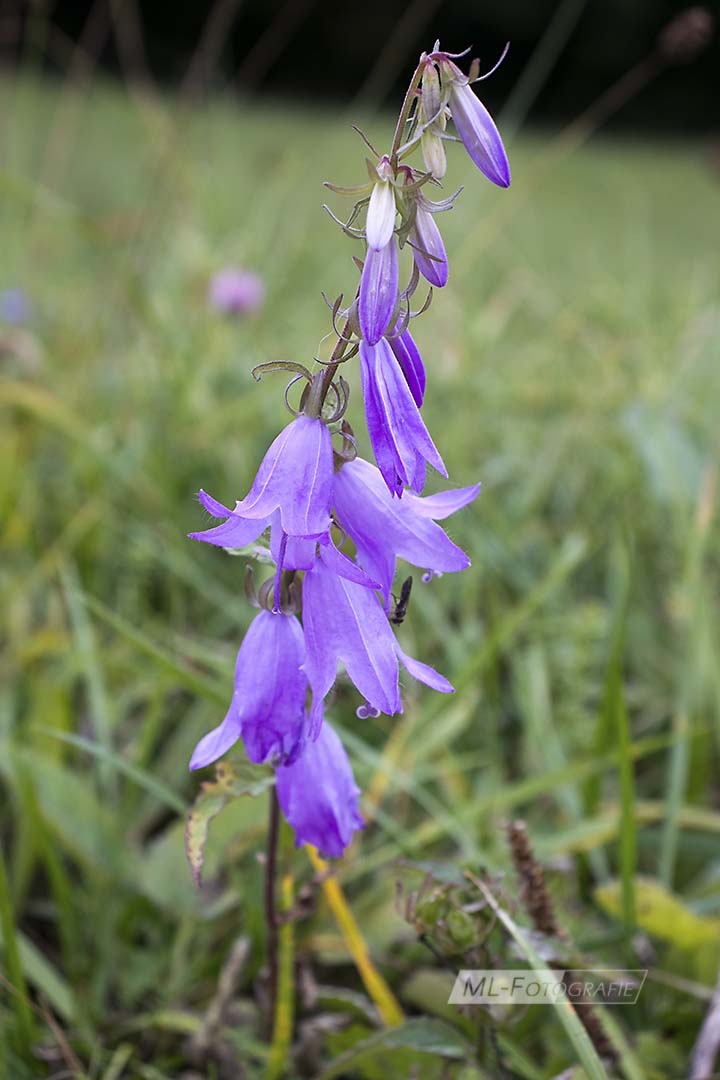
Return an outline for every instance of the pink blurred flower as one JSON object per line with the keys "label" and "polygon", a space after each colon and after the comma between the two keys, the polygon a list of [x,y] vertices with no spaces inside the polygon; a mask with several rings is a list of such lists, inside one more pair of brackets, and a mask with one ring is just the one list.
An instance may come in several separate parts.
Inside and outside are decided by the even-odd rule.
{"label": "pink blurred flower", "polygon": [[214,274],[210,282],[208,292],[208,302],[215,310],[228,315],[240,315],[258,310],[264,302],[265,290],[264,283],[260,277],[251,271],[228,267]]}

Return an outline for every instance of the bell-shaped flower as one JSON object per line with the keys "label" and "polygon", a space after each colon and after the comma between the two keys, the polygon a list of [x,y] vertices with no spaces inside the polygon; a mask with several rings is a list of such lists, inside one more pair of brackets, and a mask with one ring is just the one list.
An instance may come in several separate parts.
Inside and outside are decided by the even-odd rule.
{"label": "bell-shaped flower", "polygon": [[326,857],[340,858],[356,832],[365,826],[358,808],[359,789],[355,783],[350,762],[338,736],[327,722],[324,723],[317,739],[306,744],[301,755],[291,764],[278,767],[276,771],[276,789],[281,810],[294,831],[296,847],[308,843],[313,845]]}
{"label": "bell-shaped flower", "polygon": [[359,457],[344,464],[336,473],[333,503],[338,522],[355,544],[359,563],[371,577],[380,583],[383,598],[388,608],[397,557],[432,572],[449,572],[460,571],[470,566],[469,558],[446,534],[436,522],[465,507],[477,497],[481,485],[448,491],[435,496],[421,497],[405,492],[400,500],[389,493],[378,468]]}
{"label": "bell-shaped flower", "polygon": [[248,495],[231,510],[201,490],[199,497],[204,508],[215,517],[227,519],[223,524],[208,530],[189,534],[191,538],[224,547],[242,547],[254,541],[271,522],[277,510],[282,531],[291,537],[320,538],[330,529],[330,504],[333,476],[333,457],[330,431],[322,420],[301,415],[291,422],[272,443],[263,460]]}
{"label": "bell-shaped flower", "polygon": [[192,755],[190,769],[202,768],[222,757],[241,737],[249,760],[257,764],[266,761],[293,761],[302,748],[307,732],[305,704],[308,681],[304,671],[305,651],[303,632],[296,616],[260,610],[251,624],[239,649],[235,670],[234,691],[230,707],[222,723],[200,740]]}
{"label": "bell-shaped flower", "polygon": [[423,402],[426,383],[426,375],[422,358],[415,342],[407,328],[403,332],[387,339],[391,349],[401,369],[418,409],[422,406]]}
{"label": "bell-shaped flower", "polygon": [[360,280],[358,302],[358,317],[360,328],[364,338],[370,345],[374,345],[382,338],[389,326],[397,302],[399,273],[397,241],[392,234],[390,239],[379,251],[369,246]]}
{"label": "bell-shaped flower", "polygon": [[428,432],[408,383],[389,343],[383,338],[374,347],[365,342],[360,342],[360,369],[368,431],[377,464],[390,491],[399,496],[405,484],[420,493],[425,483],[426,461],[447,478],[447,470]]}
{"label": "bell-shaped flower", "polygon": [[317,730],[319,709],[335,681],[338,662],[343,662],[348,675],[371,709],[391,715],[402,711],[399,683],[399,662],[417,679],[442,692],[453,692],[451,684],[430,667],[405,655],[396,641],[387,617],[372,588],[360,580],[350,580],[335,573],[325,560],[320,557],[305,576],[303,584],[303,618],[306,654],[305,670],[313,692],[312,729]]}
{"label": "bell-shaped flower", "polygon": [[431,285],[438,287],[445,287],[448,279],[448,262],[442,237],[436,224],[432,213],[418,205],[416,209],[415,223],[411,233],[411,244],[415,263],[419,271]]}
{"label": "bell-shaped flower", "polygon": [[458,133],[472,161],[489,180],[501,187],[508,187],[510,183],[510,171],[507,157],[501,137],[491,115],[473,91],[468,79],[451,60],[444,58],[440,62],[443,86],[449,91],[449,103],[453,120]]}

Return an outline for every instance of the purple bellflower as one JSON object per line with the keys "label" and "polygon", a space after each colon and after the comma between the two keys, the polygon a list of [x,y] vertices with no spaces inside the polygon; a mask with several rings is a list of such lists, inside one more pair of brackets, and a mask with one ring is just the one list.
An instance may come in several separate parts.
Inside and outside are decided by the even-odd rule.
{"label": "purple bellflower", "polygon": [[250,762],[261,763],[269,759],[292,762],[301,750],[306,730],[305,702],[308,683],[302,668],[305,658],[303,631],[295,616],[261,610],[251,624],[238,653],[235,670],[234,691],[230,707],[222,723],[200,740],[191,758],[190,769],[198,769],[218,760],[241,736]]}
{"label": "purple bellflower", "polygon": [[21,288],[11,288],[0,291],[0,321],[17,325],[28,323],[31,313],[31,306],[27,295]]}
{"label": "purple bellflower", "polygon": [[388,329],[397,302],[399,273],[398,264],[398,251],[396,238],[392,234],[390,239],[381,250],[368,247],[359,286],[358,307],[358,318],[361,331],[368,345],[376,345]]}
{"label": "purple bellflower", "polygon": [[340,525],[354,542],[357,550],[357,560],[370,576],[379,582],[385,604],[388,609],[397,556],[414,565],[436,572],[460,571],[470,566],[470,559],[446,534],[436,522],[465,507],[478,496],[480,484],[421,498],[406,491],[400,500],[391,496],[378,468],[359,457],[343,465],[336,474],[333,501],[335,512]]}
{"label": "purple bellflower", "polygon": [[423,490],[427,462],[446,478],[447,471],[422,419],[412,392],[394,352],[387,340],[383,339],[373,346],[366,342],[360,342],[360,368],[368,431],[378,467],[391,493],[400,496],[405,485],[419,493]]}
{"label": "purple bellflower", "polygon": [[442,237],[431,212],[418,205],[416,209],[415,223],[411,235],[411,243],[415,263],[419,271],[430,284],[437,287],[444,287],[448,280],[448,262]]}
{"label": "purple bellflower", "polygon": [[408,329],[406,329],[401,333],[388,338],[388,342],[402,371],[417,407],[422,408],[426,384],[426,377],[424,365],[419,351]]}
{"label": "purple bellflower", "polygon": [[263,460],[248,495],[231,510],[201,490],[199,497],[204,508],[214,516],[228,518],[223,524],[208,530],[189,534],[191,538],[224,547],[242,547],[253,542],[274,520],[277,511],[281,530],[290,537],[317,538],[327,535],[330,527],[330,502],[333,478],[332,446],[330,432],[322,420],[301,415],[289,424],[272,443]]}
{"label": "purple bellflower", "polygon": [[232,267],[228,267],[218,272],[212,277],[208,290],[208,302],[215,310],[227,315],[241,315],[255,311],[261,307],[264,300],[265,288],[262,279],[252,272]]}
{"label": "purple bellflower", "polygon": [[489,112],[472,90],[468,77],[445,55],[439,54],[442,83],[449,93],[449,103],[453,120],[458,133],[472,161],[489,180],[501,187],[508,187],[511,181],[508,160],[500,134]]}
{"label": "purple bellflower", "polygon": [[305,670],[313,692],[312,729],[318,728],[318,711],[335,681],[338,661],[344,662],[348,676],[365,699],[370,711],[391,715],[402,711],[399,683],[399,661],[414,678],[441,692],[452,692],[452,685],[432,668],[406,655],[397,643],[386,615],[373,590],[366,585],[338,576],[322,559],[318,559],[303,581],[303,618],[306,654]]}
{"label": "purple bellflower", "polygon": [[277,794],[282,812],[294,830],[296,847],[310,842],[323,854],[329,857],[340,858],[355,832],[365,826],[358,808],[359,789],[355,784],[350,763],[338,736],[329,724],[325,722],[317,739],[306,745],[301,756],[291,764],[279,767],[276,772]]}

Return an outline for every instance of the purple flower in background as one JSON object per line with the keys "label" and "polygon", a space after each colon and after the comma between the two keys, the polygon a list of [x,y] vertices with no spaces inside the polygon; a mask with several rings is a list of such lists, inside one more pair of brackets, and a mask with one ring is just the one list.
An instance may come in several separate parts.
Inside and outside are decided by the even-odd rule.
{"label": "purple flower in background", "polygon": [[21,288],[10,288],[0,291],[0,321],[15,325],[23,324],[28,321],[31,313],[31,306],[26,293]]}
{"label": "purple flower in background", "polygon": [[191,538],[224,547],[242,547],[254,541],[272,521],[277,510],[282,531],[290,537],[318,538],[328,533],[330,526],[330,502],[333,478],[332,437],[322,420],[301,415],[289,424],[272,443],[263,460],[248,495],[231,510],[201,490],[199,497],[202,504],[213,516],[228,518],[222,525],[204,531],[189,534]]}
{"label": "purple flower in background", "polygon": [[452,117],[459,136],[473,162],[486,177],[500,187],[508,187],[510,183],[510,169],[503,143],[497,128],[488,111],[472,90],[468,79],[453,62],[444,55],[440,60],[442,81],[449,91],[449,101]]}
{"label": "purple flower in background", "polygon": [[296,847],[309,842],[327,857],[341,858],[355,831],[365,827],[358,808],[359,789],[355,784],[350,763],[340,740],[329,724],[324,723],[317,739],[306,744],[302,753],[293,763],[276,769],[277,793],[282,812],[294,830]]}
{"label": "purple flower in background", "polygon": [[195,749],[190,762],[190,770],[201,768],[217,760],[241,737],[250,762],[260,763],[270,759],[293,761],[301,748],[306,728],[305,702],[308,680],[302,669],[305,657],[303,632],[296,616],[261,610],[251,624],[237,655],[233,698],[229,709],[221,725],[202,738]]}
{"label": "purple flower in background", "polygon": [[426,461],[447,478],[445,466],[425,426],[408,383],[389,343],[383,339],[374,346],[362,341],[359,350],[361,378],[369,436],[378,466],[390,491],[399,496],[406,485],[421,493],[425,481]]}
{"label": "purple flower in background", "polygon": [[232,267],[228,267],[216,273],[209,282],[208,299],[210,306],[221,313],[231,315],[246,314],[257,310],[262,306],[265,294],[265,287],[261,278],[253,272]]}
{"label": "purple flower in background", "polygon": [[368,248],[359,286],[358,309],[358,319],[363,336],[368,344],[373,345],[378,343],[387,330],[393,315],[398,295],[398,251],[395,237],[391,236],[389,242],[381,249]]}
{"label": "purple flower in background", "polygon": [[438,287],[444,287],[448,280],[448,262],[441,234],[434,220],[432,213],[418,205],[416,209],[415,224],[411,234],[411,244],[415,263],[419,271],[431,285]]}
{"label": "purple flower in background", "polygon": [[405,655],[396,641],[386,615],[373,590],[366,585],[338,576],[322,559],[318,559],[311,570],[306,573],[303,584],[303,615],[306,655],[305,670],[313,692],[312,721],[313,731],[318,727],[317,713],[335,680],[338,662],[343,661],[348,675],[371,709],[391,715],[403,711],[399,688],[399,660],[413,677],[442,692],[453,692],[451,684],[430,667]]}
{"label": "purple flower in background", "polygon": [[436,522],[463,508],[475,499],[480,490],[480,484],[423,498],[405,492],[400,500],[390,494],[378,468],[358,457],[342,466],[336,474],[333,501],[339,523],[356,545],[358,561],[371,577],[380,582],[383,599],[388,607],[397,557],[429,571],[450,572],[463,570],[470,566],[470,559],[446,534]]}
{"label": "purple flower in background", "polygon": [[419,351],[408,329],[406,329],[401,333],[387,340],[401,369],[418,409],[422,406],[423,402],[426,383],[426,377],[424,365]]}

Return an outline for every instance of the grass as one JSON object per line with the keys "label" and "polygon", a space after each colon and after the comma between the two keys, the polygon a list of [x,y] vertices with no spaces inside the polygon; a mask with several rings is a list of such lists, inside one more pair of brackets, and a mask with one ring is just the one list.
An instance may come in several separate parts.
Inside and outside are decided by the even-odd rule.
{"label": "grass", "polygon": [[[321,892],[287,938],[305,973],[296,1007],[304,1035],[291,1075],[477,1077],[507,1075],[546,1078],[573,1066],[583,1031],[548,1008],[464,1015],[446,1005],[454,967],[519,963],[499,925],[467,943],[453,938],[446,916],[471,902],[461,868],[494,874],[492,895],[533,958],[502,828],[509,814],[525,816],[563,925],[586,961],[652,969],[637,1006],[612,1014],[610,1075],[683,1076],[717,971],[720,880],[717,762],[720,725],[717,486],[720,343],[717,186],[698,145],[597,141],[544,170],[545,140],[537,135],[512,147],[513,187],[501,194],[482,181],[458,153],[451,158],[450,185],[466,185],[457,211],[442,218],[452,277],[416,330],[430,376],[425,416],[457,486],[484,480],[478,503],[450,522],[450,533],[473,557],[471,571],[414,588],[402,646],[447,673],[459,691],[450,701],[408,682],[404,716],[358,722],[353,692],[341,685],[333,709],[363,789],[368,827],[337,873],[371,956],[406,1013],[407,1024],[384,1035]],[[361,182],[363,147],[339,115],[222,101],[192,110],[98,86],[86,97],[24,77],[1,84],[0,286],[25,288],[35,312],[28,328],[0,328],[1,600],[5,618],[0,706],[0,790],[5,873],[0,879],[5,994],[0,1003],[6,1073],[15,1080],[61,1071],[98,1080],[144,1077],[263,1075],[269,1058],[260,1023],[265,932],[260,904],[266,797],[236,799],[211,823],[202,891],[194,887],[183,849],[184,813],[199,789],[186,764],[195,741],[217,722],[229,693],[234,655],[252,612],[242,597],[242,563],[184,539],[205,518],[193,495],[201,485],[226,502],[243,493],[270,438],[284,421],[281,377],[253,384],[249,368],[267,359],[311,360],[330,324],[319,293],[353,289],[352,246],[323,214],[320,181]],[[247,264],[266,279],[268,303],[256,317],[228,322],[207,310],[208,275],[227,263]],[[410,925],[393,905],[396,882],[415,894],[428,868],[436,875],[434,908],[416,897]],[[300,852],[285,875],[297,897],[313,875]],[[248,940],[244,967],[229,977],[227,963],[240,936]],[[382,143],[389,121],[373,118],[367,132]],[[351,422],[363,430],[355,371]],[[417,941],[417,931],[428,931],[436,956]]]}

